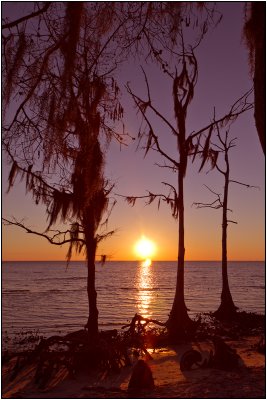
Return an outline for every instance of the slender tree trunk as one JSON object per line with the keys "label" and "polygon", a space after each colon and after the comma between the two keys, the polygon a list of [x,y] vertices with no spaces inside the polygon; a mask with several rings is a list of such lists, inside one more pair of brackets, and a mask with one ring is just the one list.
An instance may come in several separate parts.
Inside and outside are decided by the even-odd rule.
{"label": "slender tree trunk", "polygon": [[228,277],[228,271],[227,266],[228,268],[227,251],[227,230],[228,222],[227,217],[228,199],[229,177],[229,166],[228,153],[226,149],[225,158],[226,164],[225,181],[223,203],[222,230],[222,284],[221,303],[218,309],[214,314],[217,317],[228,318],[233,316],[236,312],[237,307],[234,304],[231,294],[229,286]]}
{"label": "slender tree trunk", "polygon": [[[176,342],[179,338],[183,337],[191,330],[194,323],[189,317],[187,312],[187,308],[185,304],[184,293],[184,258],[185,254],[184,233],[184,179],[186,167],[187,156],[185,150],[184,141],[185,141],[185,124],[181,125],[179,126],[180,132],[180,143],[179,141],[180,154],[180,167],[178,170],[178,185],[179,197],[178,204],[179,216],[178,229],[179,233],[178,252],[178,261],[177,276],[175,297],[167,325],[169,333],[169,337],[172,342]],[[181,135],[181,132],[184,132],[184,135]]]}
{"label": "slender tree trunk", "polygon": [[87,268],[88,272],[87,279],[87,289],[89,310],[89,314],[87,323],[85,327],[87,328],[88,332],[91,337],[96,337],[98,334],[98,319],[97,298],[97,294],[95,286],[95,259],[97,244],[93,227],[92,218],[86,218],[87,222],[84,229],[85,231],[85,235],[87,254]]}

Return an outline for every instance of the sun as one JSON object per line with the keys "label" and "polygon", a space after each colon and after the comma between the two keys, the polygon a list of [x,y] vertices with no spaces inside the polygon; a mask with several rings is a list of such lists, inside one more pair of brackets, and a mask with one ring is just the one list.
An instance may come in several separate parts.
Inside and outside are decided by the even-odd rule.
{"label": "sun", "polygon": [[147,238],[143,235],[136,243],[134,247],[136,255],[143,260],[145,260],[150,258],[154,255],[156,248],[154,242]]}

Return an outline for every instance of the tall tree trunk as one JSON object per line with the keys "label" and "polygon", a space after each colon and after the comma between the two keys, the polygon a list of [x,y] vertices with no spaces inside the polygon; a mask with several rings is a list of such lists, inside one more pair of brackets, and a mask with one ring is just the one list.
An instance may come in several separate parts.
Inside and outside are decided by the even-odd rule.
{"label": "tall tree trunk", "polygon": [[181,136],[181,131],[185,132],[185,125],[181,126],[180,124],[180,141],[179,145],[180,151],[180,167],[178,170],[178,185],[179,197],[178,202],[179,218],[178,227],[179,231],[178,256],[178,264],[177,273],[176,290],[173,304],[167,324],[170,340],[174,343],[182,337],[183,337],[191,331],[194,323],[189,317],[187,312],[187,308],[185,304],[184,293],[184,258],[185,254],[184,233],[184,179],[186,167],[187,156],[185,151],[184,140],[185,135]]}
{"label": "tall tree trunk", "polygon": [[87,289],[89,310],[89,314],[87,323],[85,327],[87,328],[88,332],[91,337],[96,337],[98,334],[98,319],[97,298],[97,294],[95,286],[95,259],[97,244],[93,227],[92,218],[86,218],[87,223],[84,225],[85,235],[87,254]]}
{"label": "tall tree trunk", "polygon": [[251,3],[252,11],[252,18],[254,29],[254,34],[255,56],[254,63],[255,61],[254,70],[254,89],[255,109],[254,113],[256,125],[260,141],[264,153],[265,155],[266,137],[266,35],[266,6],[265,2],[256,1]]}
{"label": "tall tree trunk", "polygon": [[231,294],[229,286],[228,278],[228,274],[227,245],[227,230],[228,222],[227,217],[228,199],[229,177],[229,168],[228,151],[226,148],[225,159],[226,164],[225,181],[223,203],[222,229],[222,282],[221,303],[218,309],[214,314],[217,318],[231,318],[236,312],[237,307],[234,304]]}

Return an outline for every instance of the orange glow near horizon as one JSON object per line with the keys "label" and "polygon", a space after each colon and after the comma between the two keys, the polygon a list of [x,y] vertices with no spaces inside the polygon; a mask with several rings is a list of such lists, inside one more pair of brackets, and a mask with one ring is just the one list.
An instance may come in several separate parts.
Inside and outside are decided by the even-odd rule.
{"label": "orange glow near horizon", "polygon": [[[146,253],[141,255],[135,252],[135,244],[140,243],[137,239],[136,230],[129,230],[129,234],[123,237],[114,235],[115,236],[98,247],[97,254],[107,254],[107,261],[135,261],[137,260],[148,263],[146,260],[159,261],[177,261],[177,238],[172,230],[169,235],[167,230],[162,225],[160,234],[156,229],[152,229],[146,233],[146,239],[152,238],[154,253],[149,255]],[[34,235],[28,235],[24,232],[18,229],[3,226],[2,237],[2,261],[66,261],[67,246],[54,246],[50,244],[44,239]],[[209,239],[193,232],[188,235],[185,254],[185,261],[221,261],[221,254],[220,231],[217,236],[213,235],[213,240],[208,248],[203,241]],[[257,242],[251,240],[249,235],[240,241],[240,236],[229,241],[228,252],[228,261],[264,261],[264,238],[257,236]],[[74,252],[72,261],[82,261],[86,259],[85,254],[75,254]],[[142,233],[138,238],[142,240]]]}
{"label": "orange glow near horizon", "polygon": [[[99,64],[118,80],[123,102],[124,118],[116,123],[110,122],[110,141],[101,133],[100,143],[103,154],[103,179],[115,185],[110,198],[110,207],[114,198],[114,204],[103,218],[99,227],[99,235],[107,233],[106,240],[99,240],[96,261],[100,259],[99,255],[107,255],[107,262],[120,261],[151,264],[147,269],[153,272],[155,261],[178,262],[179,229],[178,222],[172,215],[171,203],[148,196],[153,193],[167,196],[172,186],[177,190],[178,180],[176,168],[172,169],[170,160],[179,160],[179,151],[172,127],[176,125],[170,76],[152,62],[145,63],[146,49],[134,57],[132,53],[121,60],[119,69],[115,68],[117,61],[106,57],[115,45],[109,42]],[[244,24],[244,2],[219,2],[218,9],[224,16],[218,27],[205,34],[205,40],[197,49],[197,59],[199,72],[198,85],[186,117],[187,140],[193,132],[199,132],[210,123],[212,111],[216,104],[216,118],[223,117],[243,91],[251,86],[246,46],[239,41]],[[254,115],[251,110],[240,114],[231,128],[229,139],[237,138],[236,145],[230,149],[230,176],[238,182],[245,184],[231,184],[229,190],[229,219],[237,223],[227,225],[227,251],[228,261],[265,261],[266,255],[266,191],[265,157],[258,138]],[[193,205],[197,202],[211,204],[216,198],[215,192],[223,194],[223,177],[216,168],[211,171],[209,164],[200,172],[201,159],[196,157],[195,163],[188,162],[183,192],[184,214],[184,261],[222,261],[222,243],[221,210],[208,207],[199,209]],[[25,179],[15,178],[12,190],[8,190],[11,165],[8,152],[2,151],[2,216],[10,221],[14,218],[35,232],[48,234],[47,205],[33,201],[31,190],[25,192]],[[2,232],[2,261],[65,261],[69,243],[54,245],[43,237],[31,234],[17,226],[6,226],[3,220]],[[156,143],[146,147],[145,135],[139,144],[144,132],[150,133],[142,123],[142,115],[137,118],[134,104],[124,84],[128,81],[141,97],[147,92],[140,65],[145,64],[151,91],[151,101],[160,114],[148,111],[147,117],[158,138],[163,153],[152,150]],[[26,15],[36,2],[20,2],[4,1],[2,9],[3,17],[11,21]],[[15,95],[20,90],[14,81],[14,95],[3,114],[3,124],[7,125],[15,118],[19,106],[24,100]],[[72,166],[66,163],[44,177],[48,184],[61,184],[61,172],[66,179],[71,178]],[[67,232],[75,218],[62,219],[52,228],[51,237],[58,231]],[[16,150],[14,141],[14,155],[19,163],[27,160],[21,152],[22,141]],[[73,251],[72,261],[82,262],[86,260],[86,251],[77,254]],[[113,127],[125,140],[124,145],[112,139]],[[188,43],[196,39],[197,32],[188,26],[187,35]],[[41,170],[45,149],[33,167],[32,171]],[[29,142],[29,150],[39,143],[39,138],[32,133],[33,142]],[[137,196],[137,201],[130,202],[118,193],[130,196]],[[218,164],[224,171],[224,160],[219,153]],[[29,114],[37,121],[35,116],[37,104]],[[175,68],[175,60],[171,59],[168,69]],[[109,112],[101,108],[102,115],[108,117]],[[252,184],[255,188],[247,189],[246,184]],[[32,27],[39,23],[34,17]],[[213,135],[214,144],[221,145]],[[78,146],[74,139],[73,147]],[[59,56],[54,52],[55,60]],[[47,101],[51,101],[49,92]],[[102,223],[108,220],[108,226]],[[142,234],[146,240],[142,242]]]}

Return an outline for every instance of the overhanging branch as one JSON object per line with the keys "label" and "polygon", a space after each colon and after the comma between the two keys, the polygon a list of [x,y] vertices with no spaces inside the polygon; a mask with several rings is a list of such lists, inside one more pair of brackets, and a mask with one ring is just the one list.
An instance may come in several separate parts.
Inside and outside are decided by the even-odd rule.
{"label": "overhanging branch", "polygon": [[[66,239],[66,235],[71,234],[71,230],[61,231],[56,231],[57,233],[51,236],[45,233],[42,233],[31,229],[27,227],[21,222],[18,221],[14,218],[12,221],[5,218],[2,218],[2,220],[6,226],[10,226],[12,225],[20,227],[28,233],[36,235],[45,238],[50,243],[54,245],[59,245],[59,246],[63,245],[67,243],[80,242],[81,244],[85,244],[85,240],[81,238],[76,237],[75,239],[69,238],[71,239]],[[79,230],[79,233],[84,233],[83,231]],[[63,239],[59,238],[63,236]],[[52,232],[56,232],[54,231],[49,231]]]}

